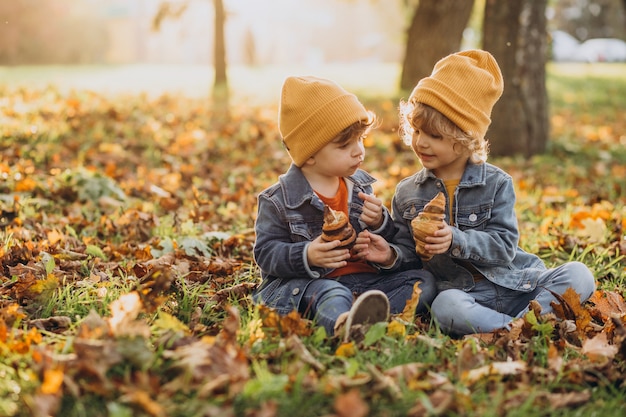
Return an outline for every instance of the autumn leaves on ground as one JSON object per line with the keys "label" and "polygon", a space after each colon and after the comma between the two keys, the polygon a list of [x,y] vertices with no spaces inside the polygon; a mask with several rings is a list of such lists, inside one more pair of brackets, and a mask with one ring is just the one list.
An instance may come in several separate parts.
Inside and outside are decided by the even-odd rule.
{"label": "autumn leaves on ground", "polygon": [[[250,108],[234,106],[229,119],[213,117],[209,103],[176,96],[123,96],[112,98],[84,91],[64,95],[52,89],[32,90],[25,88],[2,91],[0,106],[1,157],[0,280],[0,416],[214,416],[519,415],[585,415],[604,408],[603,415],[623,414],[626,361],[626,305],[624,301],[626,196],[626,121],[600,109],[582,115],[564,106],[552,112],[554,142],[546,155],[531,158],[491,158],[515,177],[523,247],[541,255],[549,265],[574,258],[590,265],[601,289],[583,306],[570,291],[559,302],[555,314],[543,315],[537,308],[514,324],[511,332],[489,334],[457,340],[441,335],[428,319],[413,320],[410,301],[404,313],[371,328],[358,343],[341,344],[295,314],[280,318],[270,309],[254,307],[248,297],[260,278],[252,259],[256,194],[287,168],[289,161],[277,138],[276,107]],[[376,194],[389,203],[395,182],[417,169],[415,159],[395,134],[395,103],[391,101],[369,103],[384,119],[383,125],[368,139],[366,166],[378,179]],[[625,95],[623,79],[616,94]],[[576,108],[576,97],[564,100]]]}

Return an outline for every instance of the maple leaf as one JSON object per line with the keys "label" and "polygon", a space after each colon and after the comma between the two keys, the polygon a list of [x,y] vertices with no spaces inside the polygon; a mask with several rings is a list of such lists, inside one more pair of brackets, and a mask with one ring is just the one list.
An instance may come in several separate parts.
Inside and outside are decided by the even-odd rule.
{"label": "maple leaf", "polygon": [[626,303],[621,295],[614,291],[596,290],[589,300],[589,301],[592,306],[590,309],[590,314],[595,318],[599,319],[603,323],[607,324],[609,322],[609,318],[613,316],[622,316],[626,315]]}
{"label": "maple leaf", "polygon": [[592,320],[590,312],[580,304],[580,295],[571,287],[566,290],[562,296],[557,293],[550,291],[558,301],[558,303],[550,302],[557,317],[566,320],[572,320],[576,323],[576,327],[578,331],[578,336],[581,337],[585,335],[590,328],[590,324]]}
{"label": "maple leaf", "polygon": [[607,237],[607,228],[606,223],[603,219],[599,218],[594,219],[586,218],[581,221],[583,228],[577,230],[577,236],[584,238],[590,243],[606,243]]}

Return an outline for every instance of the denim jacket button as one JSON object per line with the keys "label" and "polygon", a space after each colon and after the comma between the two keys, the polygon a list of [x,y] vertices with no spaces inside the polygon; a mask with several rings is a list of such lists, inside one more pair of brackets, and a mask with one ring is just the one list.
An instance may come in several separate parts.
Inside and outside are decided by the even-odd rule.
{"label": "denim jacket button", "polygon": [[525,289],[528,289],[532,286],[528,283],[527,283],[523,285],[524,290]]}
{"label": "denim jacket button", "polygon": [[452,255],[456,257],[460,255],[460,250],[458,248],[454,248],[452,251]]}
{"label": "denim jacket button", "polygon": [[468,218],[471,222],[475,222],[477,219],[477,215],[475,213],[471,213],[473,214],[470,214]]}
{"label": "denim jacket button", "polygon": [[299,288],[295,288],[294,290],[293,288],[292,295],[294,295],[295,297],[295,295],[299,294],[300,291]]}

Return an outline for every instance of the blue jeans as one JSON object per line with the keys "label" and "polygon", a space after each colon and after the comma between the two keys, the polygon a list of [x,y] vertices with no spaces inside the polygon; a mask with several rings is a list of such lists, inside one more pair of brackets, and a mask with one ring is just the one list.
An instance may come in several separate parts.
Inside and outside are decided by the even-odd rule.
{"label": "blue jeans", "polygon": [[557,301],[551,291],[561,295],[570,287],[579,294],[581,303],[587,300],[593,293],[596,287],[595,281],[592,273],[585,265],[579,262],[570,262],[552,269],[548,269],[540,275],[539,282],[535,290],[528,292],[522,292],[509,289],[499,286],[485,279],[477,281],[474,288],[470,291],[466,292],[456,289],[444,290],[438,294],[432,304],[432,314],[443,331],[456,336],[461,336],[472,333],[489,332],[502,328],[507,328],[512,320],[523,316],[528,312],[530,301],[534,299],[542,306],[542,314],[554,311],[550,303]]}
{"label": "blue jeans", "polygon": [[392,273],[364,273],[342,276],[335,279],[278,279],[260,287],[255,296],[255,302],[262,302],[271,307],[276,308],[279,313],[284,314],[295,309],[304,317],[314,320],[317,324],[324,327],[328,335],[332,335],[334,331],[334,326],[339,315],[350,310],[353,300],[353,294],[357,295],[369,290],[377,289],[385,293],[390,301],[390,314],[397,314],[403,311],[407,301],[411,298],[414,284],[419,281],[421,292],[416,314],[420,314],[426,312],[436,294],[436,287],[434,277],[428,271],[421,270],[408,270]]}

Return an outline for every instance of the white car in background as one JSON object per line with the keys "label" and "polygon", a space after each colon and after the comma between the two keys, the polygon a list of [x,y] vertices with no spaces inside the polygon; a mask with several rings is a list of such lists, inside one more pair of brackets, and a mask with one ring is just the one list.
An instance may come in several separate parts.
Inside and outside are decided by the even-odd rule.
{"label": "white car in background", "polygon": [[553,60],[561,62],[626,62],[626,42],[620,39],[612,38],[597,38],[589,39],[581,43],[574,37],[563,31],[556,30],[552,32],[552,56]]}
{"label": "white car in background", "polygon": [[571,61],[577,49],[580,45],[580,42],[574,37],[568,33],[560,30],[551,31],[552,41],[552,59],[555,61],[562,62]]}
{"label": "white car in background", "polygon": [[579,45],[575,52],[574,57],[574,61],[591,62],[626,62],[626,42],[619,39],[611,38],[596,38],[587,40]]}

